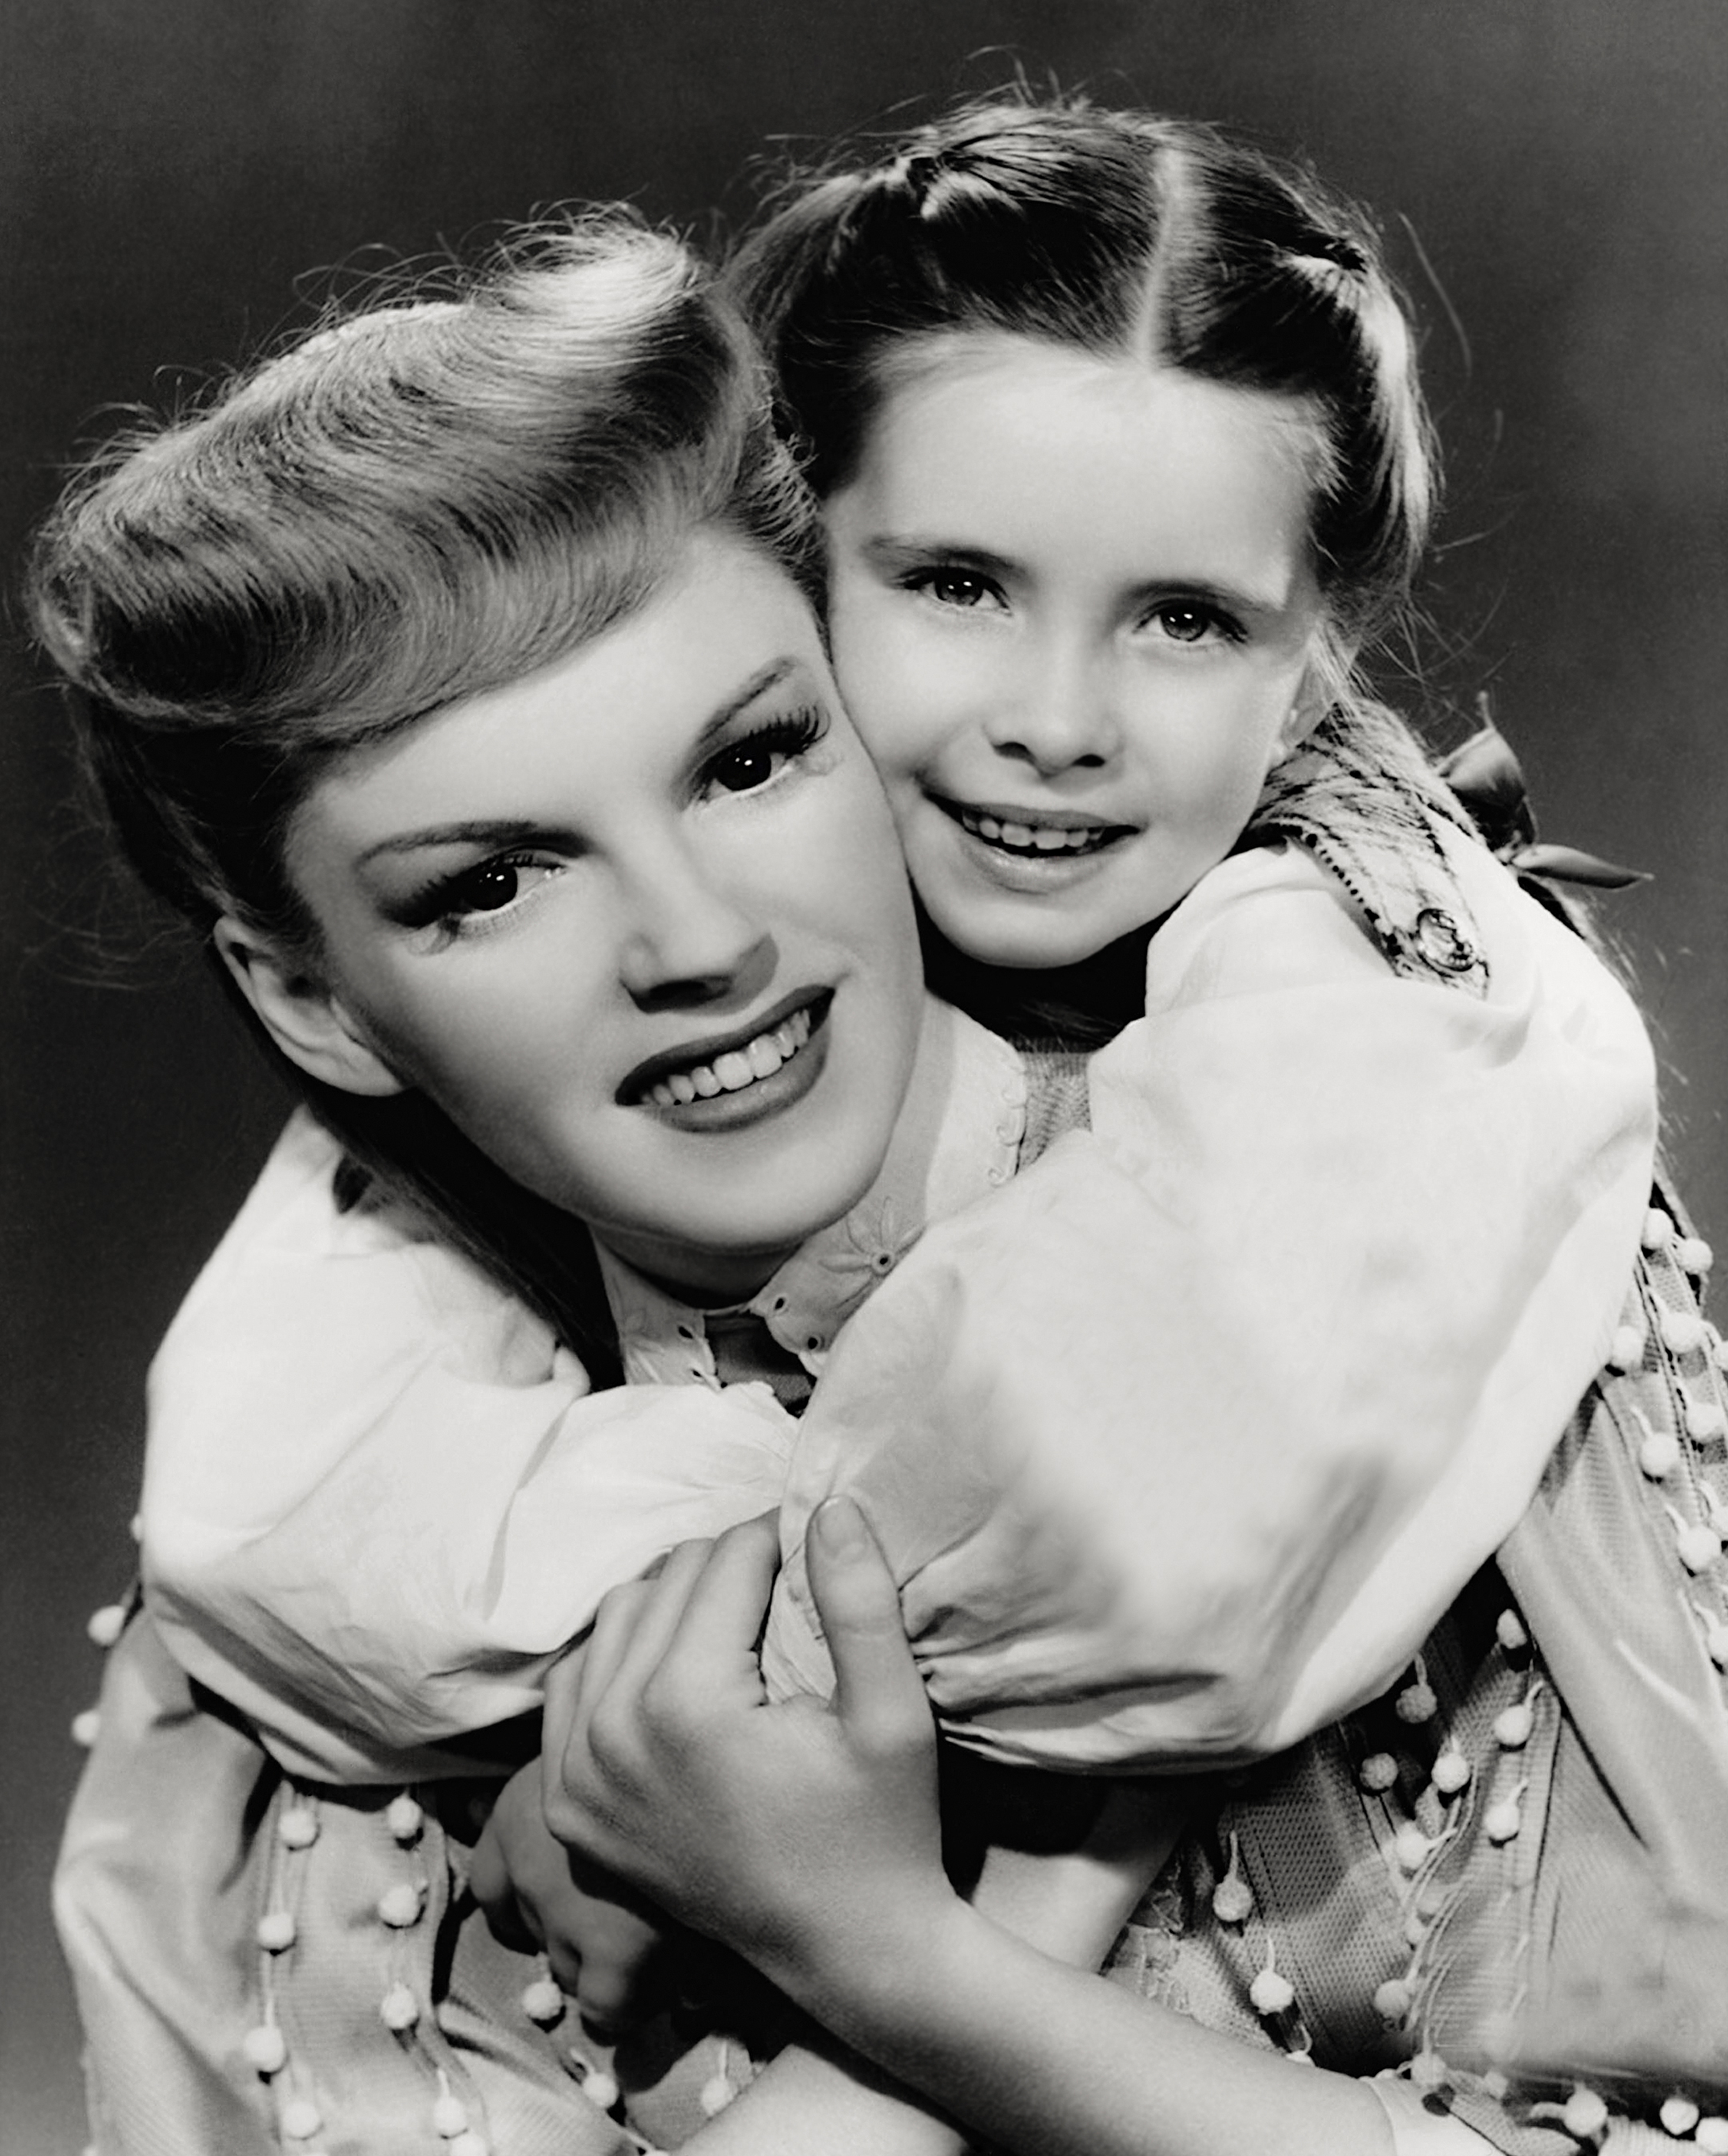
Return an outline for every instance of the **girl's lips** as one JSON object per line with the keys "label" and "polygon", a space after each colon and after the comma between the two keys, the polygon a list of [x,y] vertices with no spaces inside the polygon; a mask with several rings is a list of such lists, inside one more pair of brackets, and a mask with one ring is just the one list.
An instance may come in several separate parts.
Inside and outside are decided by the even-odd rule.
{"label": "girl's lips", "polygon": [[[615,1098],[621,1106],[676,1106],[688,1082],[693,1100],[712,1098],[747,1090],[749,1083],[764,1083],[788,1062],[795,1060],[828,1015],[834,990],[806,987],[793,992],[749,1024],[662,1051],[635,1065],[618,1087]],[[653,1100],[653,1095],[678,1081],[672,1101]]]}

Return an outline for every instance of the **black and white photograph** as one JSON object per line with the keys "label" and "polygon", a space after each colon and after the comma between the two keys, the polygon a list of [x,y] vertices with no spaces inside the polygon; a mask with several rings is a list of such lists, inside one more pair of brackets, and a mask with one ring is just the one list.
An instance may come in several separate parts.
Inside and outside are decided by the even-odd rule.
{"label": "black and white photograph", "polygon": [[1728,15],[1707,0],[12,0],[0,24],[3,357],[4,1521],[0,2156],[1635,2156],[1728,2146]]}

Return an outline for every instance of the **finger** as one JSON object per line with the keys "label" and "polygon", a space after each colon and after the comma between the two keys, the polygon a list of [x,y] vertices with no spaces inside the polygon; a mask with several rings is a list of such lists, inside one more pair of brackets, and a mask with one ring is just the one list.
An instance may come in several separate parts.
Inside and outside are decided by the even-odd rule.
{"label": "finger", "polygon": [[853,1499],[841,1496],[825,1501],[814,1513],[805,1552],[811,1590],[836,1673],[836,1708],[849,1732],[867,1748],[887,1749],[932,1737],[931,1712],[905,1632],[896,1584],[863,1515]]}
{"label": "finger", "polygon": [[543,1809],[558,1782],[559,1770],[578,1716],[585,1680],[589,1640],[584,1640],[565,1652],[548,1667],[544,1681],[541,1764],[541,1786]]}
{"label": "finger", "polygon": [[735,1688],[742,1677],[752,1702],[763,1698],[756,1651],[779,1561],[777,1513],[769,1512],[737,1524],[721,1534],[691,1586],[666,1656],[670,1681],[681,1690],[688,1686],[696,1697],[736,1702]]}
{"label": "finger", "polygon": [[471,1871],[470,1887],[494,1938],[502,1945],[519,1953],[532,1954],[540,1950],[543,1942],[542,1932],[530,1909],[506,1881],[483,1893],[476,1884],[475,1873]]}
{"label": "finger", "polygon": [[643,1926],[635,1929],[614,1928],[604,1944],[584,1960],[577,1996],[583,2020],[593,2034],[604,2032],[609,2041],[651,2016],[669,1994],[669,1953],[665,1936],[656,1928]]}
{"label": "finger", "polygon": [[600,1696],[610,1684],[644,1609],[655,1594],[654,1582],[644,1578],[630,1580],[610,1589],[600,1599],[582,1653],[582,1695],[585,1700]]}
{"label": "finger", "polygon": [[628,1637],[623,1641],[606,1685],[607,1694],[635,1696],[645,1681],[662,1662],[676,1634],[692,1590],[715,1545],[707,1539],[681,1543],[668,1553],[660,1574],[642,1589],[642,1598],[631,1612]]}
{"label": "finger", "polygon": [[548,1969],[562,1991],[568,1997],[577,1998],[583,1978],[584,1966],[582,1954],[573,1943],[557,1934],[547,1936],[542,1945]]}

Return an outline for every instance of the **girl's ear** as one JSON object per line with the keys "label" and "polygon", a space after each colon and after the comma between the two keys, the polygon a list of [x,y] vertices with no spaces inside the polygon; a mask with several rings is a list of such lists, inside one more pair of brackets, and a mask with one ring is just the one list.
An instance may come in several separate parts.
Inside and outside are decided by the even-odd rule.
{"label": "girl's ear", "polygon": [[1312,673],[1307,675],[1276,734],[1271,762],[1273,769],[1299,747],[1323,716],[1328,706],[1327,699]]}
{"label": "girl's ear", "polygon": [[330,990],[301,966],[293,964],[270,942],[230,916],[224,916],[213,929],[215,944],[221,958],[263,1027],[286,1057],[310,1076],[352,1094],[381,1098],[405,1090],[404,1082],[392,1071]]}
{"label": "girl's ear", "polygon": [[1293,752],[1340,699],[1350,676],[1350,660],[1330,633],[1323,629],[1306,665],[1297,693],[1276,735],[1272,761],[1272,768]]}

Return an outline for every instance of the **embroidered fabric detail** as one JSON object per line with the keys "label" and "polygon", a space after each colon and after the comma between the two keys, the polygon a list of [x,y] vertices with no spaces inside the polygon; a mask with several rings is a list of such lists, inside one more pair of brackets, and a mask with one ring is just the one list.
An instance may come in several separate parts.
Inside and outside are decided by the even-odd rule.
{"label": "embroidered fabric detail", "polygon": [[1489,975],[1479,933],[1446,857],[1440,834],[1444,829],[1475,835],[1472,824],[1402,721],[1379,706],[1335,707],[1270,776],[1241,843],[1250,844],[1283,836],[1303,844],[1337,878],[1362,911],[1380,948],[1397,973],[1486,994]]}
{"label": "embroidered fabric detail", "polygon": [[1088,1052],[1062,1048],[1032,1045],[1021,1050],[1026,1065],[1026,1092],[1023,1132],[1018,1150],[1018,1168],[1024,1171],[1058,1138],[1072,1130],[1090,1129],[1090,1108],[1088,1081]]}

